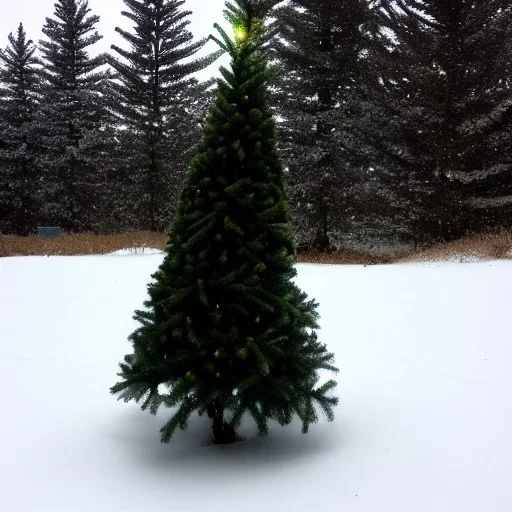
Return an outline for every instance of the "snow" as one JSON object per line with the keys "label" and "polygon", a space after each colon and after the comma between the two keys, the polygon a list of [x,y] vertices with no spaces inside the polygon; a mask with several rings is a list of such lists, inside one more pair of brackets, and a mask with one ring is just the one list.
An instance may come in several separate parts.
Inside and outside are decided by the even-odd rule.
{"label": "snow", "polygon": [[165,512],[341,511],[394,512],[507,512],[512,510],[512,399],[512,349],[509,332],[512,262],[428,263],[370,267],[299,265],[298,284],[320,302],[322,340],[336,353],[340,401],[333,424],[323,419],[303,436],[298,421],[285,428],[273,424],[268,439],[256,439],[253,422],[248,417],[238,432],[248,440],[230,446],[210,446],[209,419],[194,416],[186,432],[178,432],[169,445],[160,445],[158,431],[170,413],[162,409],[155,417],[141,411],[136,404],[117,402],[108,389],[116,380],[117,364],[130,348],[126,338],[136,325],[130,316],[144,301],[147,281],[162,259],[162,255],[138,255],[128,258],[113,255],[81,257],[0,258],[0,396],[4,410],[0,428],[0,492],[3,510],[11,512]]}
{"label": "snow", "polygon": [[107,255],[111,256],[123,256],[146,255],[161,255],[165,253],[162,250],[154,248],[141,247],[143,248],[128,248],[122,249],[112,252]]}

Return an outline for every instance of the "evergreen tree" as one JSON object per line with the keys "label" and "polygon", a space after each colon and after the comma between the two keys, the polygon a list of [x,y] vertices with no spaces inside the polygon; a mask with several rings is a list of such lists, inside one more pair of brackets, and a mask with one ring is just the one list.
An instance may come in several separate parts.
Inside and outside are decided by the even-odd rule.
{"label": "evergreen tree", "polygon": [[[379,0],[376,12],[380,12],[382,25],[389,30],[381,32],[380,43],[381,49],[370,56],[375,66],[374,84],[380,83],[379,101],[372,105],[374,140],[378,139],[383,156],[389,161],[396,189],[409,206],[413,230],[421,234],[425,241],[454,239],[469,231],[502,224],[511,208],[497,199],[511,194],[511,172],[512,102],[510,82],[512,7],[507,0],[491,0],[484,2],[461,0],[432,0],[428,2],[417,0]],[[495,198],[500,208],[484,208],[492,202]]]}
{"label": "evergreen tree", "polygon": [[324,252],[330,249],[334,238],[340,238],[339,230],[348,231],[352,226],[351,218],[362,209],[356,202],[361,190],[361,182],[371,178],[367,171],[369,159],[357,133],[359,123],[364,117],[360,111],[361,91],[360,85],[365,73],[365,61],[363,55],[369,43],[366,30],[372,14],[366,0],[292,0],[276,12],[283,29],[283,37],[276,41],[276,55],[280,65],[286,69],[277,85],[278,111],[284,119],[280,126],[283,141],[281,148],[289,172],[290,198],[300,248]]}
{"label": "evergreen tree", "polygon": [[87,0],[58,0],[55,4],[54,18],[47,18],[43,30],[48,39],[40,41],[44,68],[43,100],[37,121],[40,126],[41,135],[39,143],[44,152],[39,161],[39,166],[44,173],[45,199],[44,217],[47,222],[59,225],[67,231],[84,231],[98,228],[105,202],[103,192],[106,188],[105,177],[102,169],[105,157],[108,153],[108,138],[105,133],[109,125],[105,101],[108,73],[100,69],[107,62],[104,55],[90,56],[87,50],[101,39],[95,27],[99,20],[99,16],[91,15]]}
{"label": "evergreen tree", "polygon": [[21,235],[27,235],[33,231],[37,223],[39,189],[38,178],[34,170],[31,130],[31,124],[37,107],[39,78],[38,61],[35,55],[36,49],[32,40],[28,40],[22,23],[15,34],[11,33],[8,38],[9,44],[4,50],[0,50],[0,175],[0,232]]}
{"label": "evergreen tree", "polygon": [[218,55],[190,60],[204,45],[206,40],[192,42],[193,37],[187,28],[191,12],[182,10],[184,0],[123,0],[129,10],[121,14],[135,23],[133,34],[116,27],[117,32],[128,42],[131,48],[127,51],[113,44],[112,48],[121,58],[110,58],[111,65],[117,72],[117,80],[113,83],[114,93],[112,105],[122,129],[118,133],[121,143],[123,158],[120,174],[124,174],[123,187],[127,208],[140,223],[139,228],[162,231],[168,227],[168,221],[174,212],[189,158],[189,151],[200,134],[198,126],[202,112],[197,105],[209,84],[200,84],[192,75],[212,63]]}
{"label": "evergreen tree", "polygon": [[[226,3],[225,17],[235,29],[234,41],[217,25],[222,38],[216,42],[231,56],[231,70],[221,68],[222,76],[197,154],[191,164],[181,196],[177,215],[163,262],[148,288],[150,297],[144,311],[137,311],[135,318],[142,324],[131,336],[134,352],[126,356],[120,375],[123,379],[110,390],[126,401],[134,399],[155,414],[161,404],[177,408],[172,418],[161,430],[162,442],[168,442],[177,428],[185,429],[192,411],[207,412],[213,423],[214,442],[221,444],[236,441],[235,430],[245,412],[249,412],[257,423],[259,435],[267,435],[269,418],[288,425],[296,414],[302,421],[304,434],[317,419],[314,404],[318,403],[331,421],[337,399],[325,395],[336,385],[332,380],[316,388],[319,369],[337,371],[332,365],[333,357],[317,339],[317,304],[294,284],[294,247],[284,189],[282,168],[276,150],[275,125],[267,99],[268,55],[266,44],[273,36],[273,30],[263,22],[276,0],[238,0]],[[169,394],[160,394],[160,384],[169,386]]]}

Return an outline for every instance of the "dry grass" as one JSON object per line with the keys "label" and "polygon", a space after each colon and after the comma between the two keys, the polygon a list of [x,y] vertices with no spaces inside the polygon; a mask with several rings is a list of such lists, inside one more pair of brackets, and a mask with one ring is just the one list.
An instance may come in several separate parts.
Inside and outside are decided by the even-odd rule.
{"label": "dry grass", "polygon": [[57,239],[41,239],[36,236],[25,237],[7,236],[0,236],[0,257],[7,256],[52,255],[82,255],[107,254],[118,250],[130,248],[150,248],[163,249],[168,238],[165,234],[150,232],[135,232],[115,235],[100,235],[86,234],[64,235]]}
{"label": "dry grass", "polygon": [[329,253],[321,253],[307,252],[299,253],[296,260],[300,263],[312,263],[333,264],[337,265],[341,264],[348,265],[377,265],[393,263],[393,262],[396,257],[393,255],[377,255],[358,251],[349,250],[337,251]]}
{"label": "dry grass", "polygon": [[[512,259],[512,232],[504,232],[473,236],[461,239],[451,243],[441,244],[419,252],[400,253],[388,255],[379,255],[355,251],[340,251],[327,254],[319,253],[300,253],[296,261],[307,263],[377,265],[403,262],[426,261],[458,261]],[[167,241],[167,235],[153,232],[135,232],[115,235],[94,235],[90,234],[64,235],[60,239],[50,240],[40,239],[36,236],[28,237],[0,236],[0,257],[13,256],[46,255],[82,255],[107,254],[118,250],[134,248],[153,248],[163,250]]]}
{"label": "dry grass", "polygon": [[501,232],[469,236],[452,242],[434,246],[417,253],[410,253],[406,255],[395,258],[395,262],[432,261],[472,261],[501,260],[512,259],[512,232],[502,231]]}

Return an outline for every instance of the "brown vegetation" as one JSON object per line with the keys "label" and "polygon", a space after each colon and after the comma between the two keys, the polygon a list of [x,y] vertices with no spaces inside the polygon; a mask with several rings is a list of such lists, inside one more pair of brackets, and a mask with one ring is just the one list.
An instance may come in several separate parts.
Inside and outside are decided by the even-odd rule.
{"label": "brown vegetation", "polygon": [[65,235],[56,239],[41,239],[36,236],[25,237],[7,236],[0,236],[0,256],[57,255],[82,255],[107,254],[119,250],[129,248],[150,248],[163,249],[168,238],[166,234],[151,232],[134,232],[114,235],[103,235],[83,234]]}
{"label": "brown vegetation", "polygon": [[376,265],[393,263],[393,262],[396,257],[395,255],[381,255],[352,250],[346,250],[342,251],[336,251],[329,253],[304,252],[297,255],[297,262],[302,263],[316,263],[340,265],[340,264],[349,265]]}
{"label": "brown vegetation", "polygon": [[[458,261],[512,259],[512,232],[504,232],[471,236],[450,243],[442,244],[417,252],[401,253],[381,255],[366,252],[350,251],[338,251],[327,254],[319,253],[300,253],[296,261],[303,263],[346,264],[372,265],[422,261]],[[153,248],[163,250],[168,238],[166,234],[150,232],[134,232],[114,235],[98,235],[88,234],[64,235],[60,238],[47,240],[41,239],[36,236],[28,237],[0,236],[0,257],[11,256],[50,255],[87,255],[112,253],[118,250],[136,248]]]}
{"label": "brown vegetation", "polygon": [[474,261],[497,260],[512,259],[512,232],[502,231],[500,232],[468,236],[450,243],[440,244],[416,253],[411,253],[395,258],[395,262],[432,261],[458,261],[463,262]]}

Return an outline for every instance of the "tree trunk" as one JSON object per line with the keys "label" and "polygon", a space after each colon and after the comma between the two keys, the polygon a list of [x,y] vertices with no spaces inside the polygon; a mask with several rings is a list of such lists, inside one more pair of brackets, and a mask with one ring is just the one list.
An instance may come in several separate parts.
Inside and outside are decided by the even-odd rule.
{"label": "tree trunk", "polygon": [[156,190],[157,170],[157,166],[155,152],[152,147],[150,154],[149,177],[148,181],[149,203],[149,229],[152,231],[157,231],[157,216],[156,211],[157,207],[156,203]]}
{"label": "tree trunk", "polygon": [[330,242],[328,234],[328,220],[329,208],[327,204],[322,199],[319,209],[317,213],[318,219],[318,224],[316,229],[315,236],[312,246],[312,251],[322,253],[327,253],[331,251]]}
{"label": "tree trunk", "polygon": [[213,420],[212,425],[212,429],[214,437],[213,444],[225,444],[234,443],[236,440],[236,435],[234,427],[226,422],[224,419],[224,405],[219,397],[211,402],[207,408],[208,416]]}
{"label": "tree trunk", "polygon": [[328,184],[325,177],[321,179],[321,181],[314,204],[317,208],[314,213],[315,231],[314,239],[312,242],[311,251],[322,253],[327,253],[331,251],[330,241],[328,233],[329,225],[329,218],[330,208],[326,197],[328,193]]}

